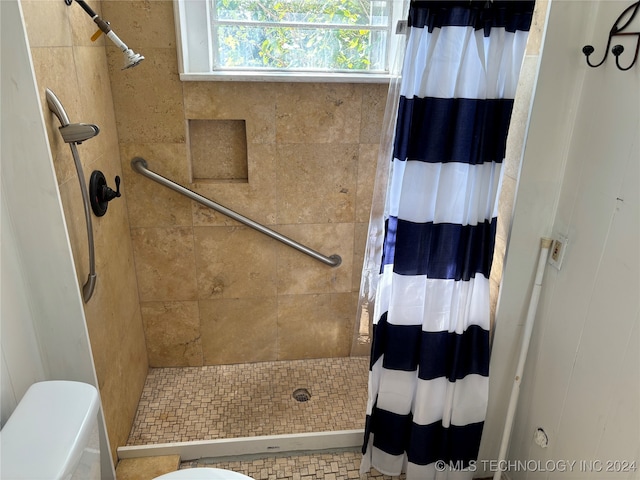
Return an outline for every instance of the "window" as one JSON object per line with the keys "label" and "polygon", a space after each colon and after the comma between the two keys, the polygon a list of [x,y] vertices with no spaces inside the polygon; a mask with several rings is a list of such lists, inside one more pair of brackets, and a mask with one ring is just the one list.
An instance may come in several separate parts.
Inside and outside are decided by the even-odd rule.
{"label": "window", "polygon": [[176,25],[178,30],[178,49],[182,80],[225,79],[253,80],[370,81],[383,81],[389,77],[394,53],[402,37],[395,34],[395,25],[403,18],[404,0],[175,0]]}

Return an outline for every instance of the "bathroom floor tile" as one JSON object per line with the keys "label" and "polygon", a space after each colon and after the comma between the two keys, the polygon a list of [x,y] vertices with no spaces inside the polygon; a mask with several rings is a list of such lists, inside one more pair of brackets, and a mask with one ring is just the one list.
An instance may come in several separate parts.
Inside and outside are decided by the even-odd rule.
{"label": "bathroom floor tile", "polygon": [[179,455],[168,455],[170,456],[147,457],[140,458],[124,459],[119,461],[116,470],[116,476],[118,480],[151,480],[159,476],[176,470],[180,464],[180,459]]}
{"label": "bathroom floor tile", "polygon": [[211,467],[227,469],[248,475],[256,480],[362,480],[366,479],[385,480],[403,480],[405,475],[393,477],[382,474],[372,469],[370,473],[361,479],[359,473],[361,454],[358,450],[345,450],[333,452],[327,452],[304,455],[293,455],[289,456],[281,455],[264,457],[251,460],[244,460],[217,462],[213,459],[204,459],[181,463],[180,469],[200,467]]}
{"label": "bathroom floor tile", "polygon": [[[149,371],[127,445],[137,445],[270,435],[359,429],[364,428],[367,394],[369,357],[345,357],[197,367],[153,368]],[[293,391],[300,388],[307,389],[310,394],[309,401],[300,402],[293,398]]]}

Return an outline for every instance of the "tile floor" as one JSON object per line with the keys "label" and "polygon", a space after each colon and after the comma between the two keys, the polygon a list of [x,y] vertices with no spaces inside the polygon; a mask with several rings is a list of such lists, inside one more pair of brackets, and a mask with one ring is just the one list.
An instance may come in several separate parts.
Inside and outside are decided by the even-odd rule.
{"label": "tile floor", "polygon": [[[138,445],[253,436],[358,429],[363,428],[366,406],[369,357],[347,357],[215,366],[150,369],[146,381],[127,445]],[[292,396],[293,390],[306,387],[311,394],[311,400],[299,403]]]}
{"label": "tile floor", "polygon": [[181,463],[180,469],[199,467],[211,467],[227,469],[248,475],[256,480],[362,480],[366,479],[385,480],[402,480],[406,476],[393,477],[385,475],[373,470],[361,479],[359,472],[361,453],[356,450],[344,450],[332,452],[285,456],[273,456],[248,460],[224,462],[216,462],[201,460]]}

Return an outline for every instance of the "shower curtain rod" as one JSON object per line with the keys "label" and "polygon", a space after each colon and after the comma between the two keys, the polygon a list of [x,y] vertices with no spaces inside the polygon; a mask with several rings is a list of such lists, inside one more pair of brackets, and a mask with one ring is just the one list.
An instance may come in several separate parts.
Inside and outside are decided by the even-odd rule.
{"label": "shower curtain rod", "polygon": [[336,267],[340,265],[342,260],[340,256],[335,254],[328,257],[275,231],[217,203],[190,190],[183,186],[148,169],[148,164],[142,157],[134,157],[131,162],[131,166],[134,171],[195,201],[229,217],[291,247],[323,263],[332,267]]}

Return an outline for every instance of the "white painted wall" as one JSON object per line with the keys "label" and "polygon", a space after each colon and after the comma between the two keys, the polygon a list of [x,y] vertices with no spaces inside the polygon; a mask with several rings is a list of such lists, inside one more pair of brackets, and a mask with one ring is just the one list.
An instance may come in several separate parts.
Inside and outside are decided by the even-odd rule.
{"label": "white painted wall", "polygon": [[[1,117],[1,226],[2,230],[1,285],[2,404],[2,422],[6,420],[30,384],[38,380],[75,380],[97,385],[80,292],[76,279],[72,255],[36,84],[19,0],[1,0],[0,5],[0,42],[2,65],[0,81]],[[103,421],[100,414],[101,426],[102,474],[104,479],[115,478]]]}
{"label": "white painted wall", "polygon": [[[514,467],[507,473],[511,479],[640,479],[640,226],[640,144],[640,64],[627,72],[618,71],[612,55],[600,69],[587,68],[580,48],[592,43],[600,60],[612,23],[631,2],[610,0],[594,2],[555,0],[551,8],[521,175],[496,322],[497,327],[492,360],[490,406],[480,460],[496,460],[508,395],[511,387],[540,237],[557,232],[569,236],[569,246],[560,272],[548,265],[508,456],[509,460],[540,460],[542,466],[556,467],[558,461],[576,461],[572,472],[535,471]],[[616,473],[586,471],[579,462],[635,461],[639,470]],[[535,428],[543,427],[551,440],[545,450],[532,443]]]}
{"label": "white painted wall", "polygon": [[[1,426],[5,423],[17,404],[31,384],[46,379],[34,329],[27,292],[28,287],[22,271],[21,260],[8,208],[4,188],[0,193],[0,236],[0,275],[0,313],[1,325],[0,338],[2,354],[1,365]],[[4,137],[1,142],[6,143]]]}

